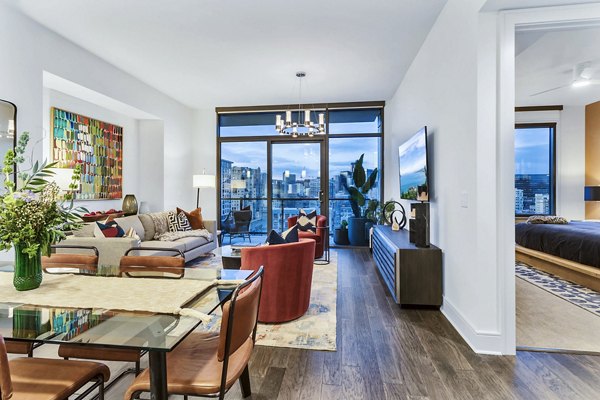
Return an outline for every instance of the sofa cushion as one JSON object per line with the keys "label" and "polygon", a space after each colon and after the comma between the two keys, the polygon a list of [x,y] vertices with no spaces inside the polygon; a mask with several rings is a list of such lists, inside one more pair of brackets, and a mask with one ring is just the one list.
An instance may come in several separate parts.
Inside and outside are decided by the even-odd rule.
{"label": "sofa cushion", "polygon": [[144,230],[144,234],[143,237],[141,237],[143,241],[153,240],[153,239],[155,235],[155,228],[154,223],[152,219],[149,214],[140,214],[139,219],[142,225]]}
{"label": "sofa cushion", "polygon": [[[174,242],[168,241],[150,240],[152,241],[145,241],[141,243],[140,247],[144,248],[149,247],[169,249],[175,249],[179,250],[183,252],[185,251],[185,245],[183,242],[177,241]],[[147,252],[144,252],[140,255],[145,255]],[[172,255],[175,253],[170,253],[167,255]]]}
{"label": "sofa cushion", "polygon": [[311,231],[316,233],[317,215],[315,210],[308,212],[307,213],[304,209],[300,209],[299,214],[297,220],[297,225],[300,231]]}
{"label": "sofa cushion", "polygon": [[172,211],[174,212],[169,212],[168,217],[169,232],[174,232],[191,231],[192,229],[190,223],[187,218],[183,211],[179,212]]}
{"label": "sofa cushion", "polygon": [[185,237],[187,238],[182,238],[177,240],[175,243],[181,244],[181,242],[184,246],[186,252],[192,250],[196,248],[204,245],[208,243],[209,242],[206,238],[202,237]]}
{"label": "sofa cushion", "polygon": [[94,232],[94,236],[98,238],[108,237],[107,238],[123,237],[125,233],[123,229],[115,221],[111,221],[105,224],[98,222],[95,223],[96,225]]}
{"label": "sofa cushion", "polygon": [[139,218],[136,214],[131,216],[116,218],[114,221],[121,227],[122,227],[125,232],[128,232],[132,228],[137,234],[141,238],[145,236],[144,227]]}

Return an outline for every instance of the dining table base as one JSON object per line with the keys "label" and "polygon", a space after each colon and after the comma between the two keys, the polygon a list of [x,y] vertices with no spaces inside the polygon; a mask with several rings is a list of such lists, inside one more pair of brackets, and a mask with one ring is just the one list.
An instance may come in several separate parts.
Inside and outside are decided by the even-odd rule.
{"label": "dining table base", "polygon": [[150,384],[151,400],[167,400],[168,398],[167,376],[166,357],[166,351],[153,351],[151,350],[148,352],[149,356],[149,364]]}

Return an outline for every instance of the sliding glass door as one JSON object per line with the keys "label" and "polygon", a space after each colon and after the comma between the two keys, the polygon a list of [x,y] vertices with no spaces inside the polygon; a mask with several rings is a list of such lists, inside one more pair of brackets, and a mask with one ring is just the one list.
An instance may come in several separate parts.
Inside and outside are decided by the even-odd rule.
{"label": "sliding glass door", "polygon": [[278,231],[287,230],[287,217],[298,215],[300,209],[321,211],[321,202],[323,198],[323,192],[321,176],[321,150],[322,144],[318,142],[274,142],[271,149],[272,193],[272,228]]}

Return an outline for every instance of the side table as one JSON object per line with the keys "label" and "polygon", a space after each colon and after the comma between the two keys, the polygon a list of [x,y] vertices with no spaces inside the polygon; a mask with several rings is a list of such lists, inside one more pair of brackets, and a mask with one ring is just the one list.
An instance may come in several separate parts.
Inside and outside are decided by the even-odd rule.
{"label": "side table", "polygon": [[323,244],[323,256],[320,258],[315,260],[313,264],[320,265],[326,265],[330,263],[330,245],[329,230],[329,226],[317,226],[315,229],[324,231],[324,235],[319,235],[325,240]]}

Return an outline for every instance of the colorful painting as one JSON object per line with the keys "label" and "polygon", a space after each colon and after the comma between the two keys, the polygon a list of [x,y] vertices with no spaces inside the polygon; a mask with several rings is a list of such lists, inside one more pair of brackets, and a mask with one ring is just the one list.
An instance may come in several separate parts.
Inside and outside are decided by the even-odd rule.
{"label": "colorful painting", "polygon": [[52,133],[51,154],[52,161],[57,162],[57,168],[74,168],[76,164],[81,164],[82,176],[81,189],[76,198],[80,200],[122,199],[123,128],[119,126],[53,107],[51,111],[51,129]]}

